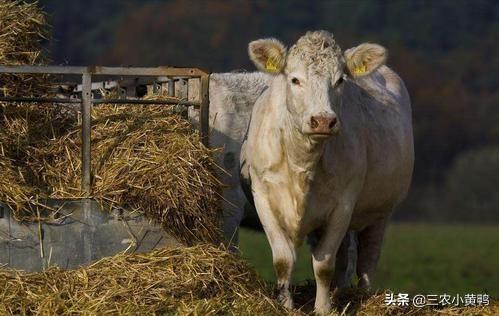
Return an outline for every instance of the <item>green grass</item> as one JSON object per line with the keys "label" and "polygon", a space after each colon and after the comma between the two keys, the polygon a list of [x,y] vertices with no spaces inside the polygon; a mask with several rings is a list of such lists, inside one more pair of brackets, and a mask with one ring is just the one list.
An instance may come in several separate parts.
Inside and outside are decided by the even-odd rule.
{"label": "green grass", "polygon": [[[485,293],[495,297],[499,297],[499,226],[480,226],[421,224],[392,224],[388,227],[383,248],[374,283],[374,288],[385,289],[390,289],[396,292],[440,294],[467,293]],[[240,249],[242,254],[256,269],[263,278],[275,283],[270,248],[263,233],[241,228],[240,239]],[[293,282],[298,282],[313,278],[309,248],[305,245],[298,250],[298,260],[293,277]]]}

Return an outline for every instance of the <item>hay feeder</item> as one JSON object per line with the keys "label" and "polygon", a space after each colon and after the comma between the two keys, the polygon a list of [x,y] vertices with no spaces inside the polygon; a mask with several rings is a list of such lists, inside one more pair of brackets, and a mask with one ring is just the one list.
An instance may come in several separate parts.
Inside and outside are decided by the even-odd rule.
{"label": "hay feeder", "polygon": [[[50,171],[45,160],[46,152],[66,149],[59,155],[73,156],[68,161],[72,166],[68,171],[60,169],[60,173],[71,173],[76,168],[81,175],[78,189],[73,176],[71,189],[57,188],[53,185],[49,196],[26,197],[30,205],[22,208],[29,208],[33,216],[27,220],[14,211],[12,205],[0,204],[0,264],[27,271],[40,271],[49,266],[58,266],[62,268],[74,268],[123,251],[134,252],[146,252],[161,246],[176,246],[192,244],[198,241],[217,242],[218,236],[209,223],[196,223],[192,233],[182,227],[193,225],[198,214],[193,214],[193,219],[180,218],[180,223],[163,214],[153,214],[156,221],[146,218],[135,204],[131,209],[119,204],[130,202],[120,200],[117,193],[111,199],[105,193],[99,194],[96,182],[106,182],[94,175],[92,156],[92,121],[99,121],[100,126],[106,126],[98,132],[106,132],[113,123],[101,122],[112,117],[120,117],[115,124],[115,129],[129,126],[131,121],[126,115],[127,107],[140,108],[137,113],[146,113],[153,123],[142,127],[149,131],[163,124],[172,124],[182,131],[188,127],[172,116],[164,116],[166,105],[192,107],[199,110],[200,126],[200,141],[208,148],[208,88],[209,74],[197,68],[183,68],[161,67],[153,68],[105,67],[30,66],[0,66],[0,74],[15,75],[55,76],[62,75],[81,76],[81,84],[75,85],[70,94],[53,96],[29,97],[0,94],[0,102],[21,104],[40,103],[51,105],[63,105],[81,113],[80,130],[70,132],[65,141],[70,141],[74,148],[69,150],[62,142],[34,150],[36,158],[30,158],[38,168]],[[139,98],[125,90],[120,90],[117,98],[96,92],[106,84],[91,81],[96,77],[119,77],[121,81],[132,82],[134,88],[145,82],[150,93],[161,97]],[[114,108],[99,110],[100,116],[92,119],[93,108],[99,108],[102,104],[113,104]],[[160,227],[167,221],[176,228],[173,233]],[[192,82],[183,89],[176,89],[179,83],[187,84]],[[52,175],[48,172],[43,177],[52,178],[57,171],[52,170]],[[117,172],[133,171],[122,166]],[[112,205],[108,210],[103,210],[104,204]],[[158,208],[158,205],[152,205],[150,209]]]}

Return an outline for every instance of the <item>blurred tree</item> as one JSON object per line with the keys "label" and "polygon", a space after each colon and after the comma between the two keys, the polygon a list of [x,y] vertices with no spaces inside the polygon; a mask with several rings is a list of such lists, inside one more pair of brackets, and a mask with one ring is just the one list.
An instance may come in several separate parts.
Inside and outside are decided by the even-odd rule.
{"label": "blurred tree", "polygon": [[448,214],[443,214],[445,219],[453,219],[457,221],[462,221],[464,220],[485,223],[499,221],[499,147],[487,147],[469,151],[459,155],[447,174],[446,178],[445,185],[442,189],[442,194],[446,199],[447,207],[443,209]]}
{"label": "blurred tree", "polygon": [[112,45],[115,27],[122,17],[132,11],[138,6],[154,0],[130,0],[126,1],[118,0],[108,0],[104,1],[96,0],[74,0],[70,1],[48,0],[40,0],[40,6],[46,10],[49,14],[49,21],[53,28],[52,40],[49,46],[52,55],[52,59],[59,64],[67,63],[72,65],[89,64],[95,63],[101,55],[106,54],[106,50]]}
{"label": "blurred tree", "polygon": [[206,67],[213,71],[224,71],[243,68],[254,69],[247,57],[247,45],[250,40],[262,37],[275,36],[287,41],[291,38],[295,40],[308,28],[313,26],[318,9],[317,3],[294,0],[290,1],[236,1],[216,0],[210,1],[174,0],[166,2],[151,2],[132,12],[121,20],[115,30],[114,42],[110,51],[100,59],[102,62],[123,64],[146,65],[169,64],[199,66]]}

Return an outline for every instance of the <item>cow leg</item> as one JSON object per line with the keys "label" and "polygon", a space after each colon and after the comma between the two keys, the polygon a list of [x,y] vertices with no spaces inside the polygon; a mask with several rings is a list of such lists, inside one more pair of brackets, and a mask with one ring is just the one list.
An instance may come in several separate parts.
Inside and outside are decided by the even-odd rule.
{"label": "cow leg", "polygon": [[315,278],[317,286],[316,290],[315,313],[319,315],[325,315],[329,313],[331,309],[330,287],[335,267],[336,255],[342,241],[347,231],[351,216],[351,207],[343,207],[335,210],[331,216],[322,236],[317,245],[313,251],[313,266]]}
{"label": "cow leg", "polygon": [[291,275],[296,259],[296,251],[294,245],[284,232],[278,223],[270,207],[269,203],[264,194],[258,194],[258,190],[255,190],[254,195],[254,200],[256,209],[266,235],[272,250],[273,264],[277,278],[278,294],[278,301],[284,306],[289,309],[293,309],[293,302],[289,288]]}
{"label": "cow leg", "polygon": [[348,231],[343,239],[337,254],[336,259],[336,265],[333,279],[332,283],[334,287],[339,288],[346,288],[351,286],[351,281],[356,269],[357,251],[356,233],[353,231]]}
{"label": "cow leg", "polygon": [[293,309],[293,302],[289,288],[291,276],[296,259],[296,252],[294,247],[290,241],[278,226],[267,225],[262,223],[271,247],[273,259],[273,264],[277,279],[278,301],[284,306],[289,309]]}
{"label": "cow leg", "polygon": [[241,221],[244,214],[242,203],[238,203],[238,205],[234,205],[233,203],[226,201],[231,201],[231,199],[225,197],[224,193],[223,212],[223,227],[224,239],[227,245],[229,250],[233,252],[238,252],[237,247],[239,243],[239,226]]}
{"label": "cow leg", "polygon": [[293,300],[289,289],[291,276],[296,259],[296,253],[294,247],[282,236],[274,236],[272,238],[271,245],[273,257],[273,265],[277,277],[278,295],[278,301],[284,306],[289,309],[293,309]]}
{"label": "cow leg", "polygon": [[381,250],[385,228],[386,218],[380,221],[367,227],[358,233],[358,252],[357,273],[358,279],[359,277],[358,287],[369,290],[372,282]]}

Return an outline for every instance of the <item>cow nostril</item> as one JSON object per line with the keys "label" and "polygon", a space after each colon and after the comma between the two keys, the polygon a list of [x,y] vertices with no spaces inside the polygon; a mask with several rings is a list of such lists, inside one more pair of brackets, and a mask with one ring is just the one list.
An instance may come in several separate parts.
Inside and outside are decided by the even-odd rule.
{"label": "cow nostril", "polygon": [[336,125],[337,119],[338,118],[332,118],[329,124],[329,128],[331,129]]}
{"label": "cow nostril", "polygon": [[311,126],[314,130],[315,129],[318,127],[319,123],[313,116],[311,119]]}

